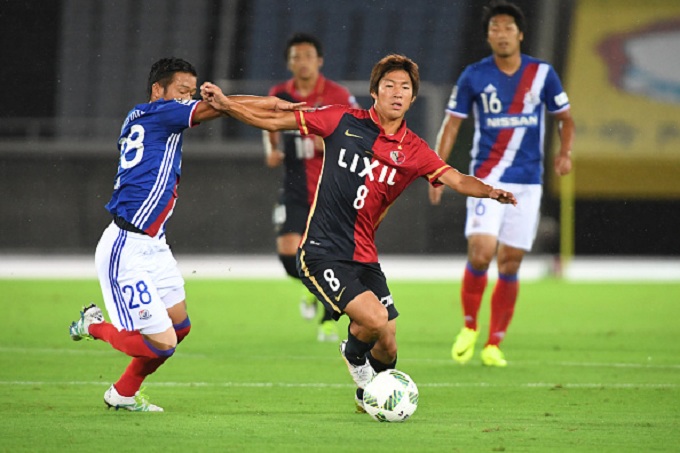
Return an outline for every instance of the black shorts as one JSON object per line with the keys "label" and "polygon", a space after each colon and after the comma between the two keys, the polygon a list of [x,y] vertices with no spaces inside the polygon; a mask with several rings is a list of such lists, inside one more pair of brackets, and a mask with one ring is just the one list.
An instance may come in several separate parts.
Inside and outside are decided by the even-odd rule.
{"label": "black shorts", "polygon": [[278,203],[274,208],[272,218],[276,232],[279,237],[285,234],[295,233],[303,235],[305,231],[310,207],[306,204],[294,203]]}
{"label": "black shorts", "polygon": [[395,319],[399,314],[395,306],[384,275],[378,263],[363,263],[352,261],[344,261],[330,260],[323,256],[310,256],[300,249],[297,254],[297,267],[303,283],[324,305],[331,312],[334,319],[339,319],[348,303],[364,292],[371,291],[387,309],[389,320]]}

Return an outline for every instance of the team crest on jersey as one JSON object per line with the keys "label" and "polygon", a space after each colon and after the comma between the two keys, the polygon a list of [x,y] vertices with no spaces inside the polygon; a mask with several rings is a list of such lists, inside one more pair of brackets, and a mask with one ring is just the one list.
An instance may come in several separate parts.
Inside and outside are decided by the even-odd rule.
{"label": "team crest on jersey", "polygon": [[390,153],[390,157],[395,164],[400,165],[405,161],[405,154],[401,151],[391,151]]}
{"label": "team crest on jersey", "polygon": [[534,92],[530,91],[528,91],[525,95],[524,100],[524,104],[534,105],[538,105],[542,103],[541,102],[540,95]]}
{"label": "team crest on jersey", "polygon": [[146,320],[151,318],[152,317],[151,313],[147,310],[145,309],[143,309],[139,311],[139,319],[142,320]]}

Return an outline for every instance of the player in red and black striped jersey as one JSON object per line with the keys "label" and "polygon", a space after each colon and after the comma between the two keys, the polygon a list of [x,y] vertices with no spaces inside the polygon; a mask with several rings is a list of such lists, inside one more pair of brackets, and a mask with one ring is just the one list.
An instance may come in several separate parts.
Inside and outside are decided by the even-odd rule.
{"label": "player in red and black striped jersey", "polygon": [[374,239],[374,234],[390,206],[409,184],[419,177],[424,177],[433,185],[444,184],[461,193],[469,196],[494,199],[502,203],[516,204],[513,194],[493,187],[472,176],[462,174],[445,163],[425,142],[406,127],[404,117],[417,95],[420,81],[417,64],[402,55],[387,55],[373,67],[370,82],[370,94],[374,101],[373,108],[365,110],[336,106],[293,112],[269,111],[251,106],[250,101],[240,102],[238,97],[227,97],[213,84],[205,83],[201,90],[204,99],[216,108],[248,124],[268,130],[285,130],[298,129],[303,135],[314,134],[323,137],[325,146],[324,163],[316,195],[298,254],[298,269],[305,284],[337,318],[343,314],[349,316],[348,339],[341,344],[341,353],[358,388],[357,405],[361,409],[361,391],[375,373],[395,367],[397,358],[396,321],[398,314],[379,264]]}
{"label": "player in red and black striped jersey", "polygon": [[[296,253],[306,226],[307,219],[314,197],[323,161],[323,141],[321,137],[313,135],[302,136],[298,131],[270,132],[263,130],[266,162],[269,167],[284,166],[283,182],[278,201],[273,213],[273,219],[277,234],[277,252],[280,260],[288,275],[296,279],[300,279],[296,266]],[[307,106],[317,107],[336,104],[359,107],[351,93],[344,87],[324,77],[320,71],[323,64],[323,47],[316,37],[303,33],[294,33],[287,42],[285,54],[288,69],[292,74],[292,78],[270,88],[269,95],[293,102],[305,102]],[[324,310],[324,314],[321,318],[317,337],[319,341],[337,341],[338,337],[336,324],[328,310]],[[313,319],[316,315],[318,303],[316,297],[305,289],[300,305],[301,315],[306,319]]]}

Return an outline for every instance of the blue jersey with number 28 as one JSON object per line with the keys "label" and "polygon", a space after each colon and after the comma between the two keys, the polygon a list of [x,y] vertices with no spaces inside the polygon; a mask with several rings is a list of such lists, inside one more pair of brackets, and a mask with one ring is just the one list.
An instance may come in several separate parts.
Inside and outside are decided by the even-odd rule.
{"label": "blue jersey with number 28", "polygon": [[129,113],[123,124],[118,142],[120,157],[118,170],[116,175],[113,195],[106,208],[110,213],[121,217],[152,237],[163,234],[165,224],[172,213],[177,196],[176,189],[180,179],[183,132],[186,128],[192,127],[192,116],[199,101],[195,100],[161,100],[155,102],[137,105]]}

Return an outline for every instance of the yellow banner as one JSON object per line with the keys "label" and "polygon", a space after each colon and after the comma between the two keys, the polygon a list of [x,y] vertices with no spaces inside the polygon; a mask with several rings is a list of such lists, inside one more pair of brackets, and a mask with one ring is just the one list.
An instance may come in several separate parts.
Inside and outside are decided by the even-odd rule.
{"label": "yellow banner", "polygon": [[680,0],[648,0],[641,2],[623,2],[619,0],[582,0],[578,3],[571,38],[570,56],[565,81],[576,126],[576,138],[573,151],[575,166],[575,190],[578,197],[599,198],[680,198]]}

